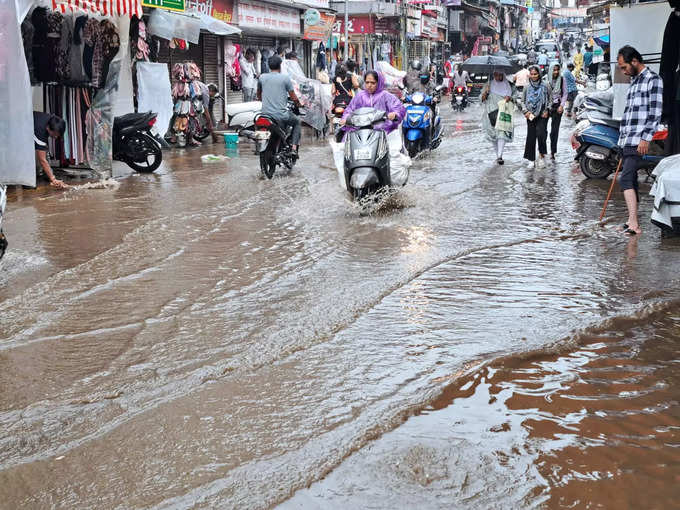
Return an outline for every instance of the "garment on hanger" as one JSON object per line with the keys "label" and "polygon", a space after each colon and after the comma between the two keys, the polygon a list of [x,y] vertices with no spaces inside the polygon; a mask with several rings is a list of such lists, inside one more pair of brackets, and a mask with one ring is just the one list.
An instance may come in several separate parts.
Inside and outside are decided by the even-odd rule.
{"label": "garment on hanger", "polygon": [[65,82],[71,80],[70,57],[72,45],[72,38],[74,26],[74,20],[72,16],[62,16],[59,44],[58,55],[56,66],[57,70],[57,76],[60,81]]}
{"label": "garment on hanger", "polygon": [[50,12],[47,16],[48,31],[47,34],[47,52],[48,60],[47,64],[48,68],[46,71],[47,75],[45,81],[51,82],[59,80],[58,64],[60,59],[62,22],[64,18],[62,14],[58,12]]}
{"label": "garment on hanger", "polygon": [[33,85],[38,82],[35,76],[35,71],[32,50],[33,46],[34,28],[30,18],[27,16],[21,24],[21,33],[25,56],[26,58],[30,82]]}
{"label": "garment on hanger", "polygon": [[670,155],[680,153],[680,100],[678,96],[680,84],[680,74],[678,70],[680,63],[680,17],[677,8],[669,16],[664,33],[659,74],[664,83],[663,94],[663,108],[662,119],[669,125],[669,135],[666,142],[666,153]]}
{"label": "garment on hanger", "polygon": [[83,52],[83,65],[84,71],[88,79],[91,81],[93,72],[92,70],[94,47],[99,34],[100,26],[99,22],[93,18],[88,18],[84,26],[82,33],[82,40],[84,45]]}
{"label": "garment on hanger", "polygon": [[82,37],[83,31],[89,17],[86,16],[78,16],[74,21],[74,26],[71,40],[72,44],[69,57],[70,67],[70,81],[77,83],[83,83],[89,81],[89,79],[85,72],[83,65],[83,53],[85,45],[84,45]]}
{"label": "garment on hanger", "polygon": [[49,66],[49,56],[47,50],[47,36],[48,32],[47,9],[43,7],[36,7],[31,15],[31,21],[34,31],[32,41],[32,55],[34,74],[37,81],[40,82],[50,81],[48,76]]}

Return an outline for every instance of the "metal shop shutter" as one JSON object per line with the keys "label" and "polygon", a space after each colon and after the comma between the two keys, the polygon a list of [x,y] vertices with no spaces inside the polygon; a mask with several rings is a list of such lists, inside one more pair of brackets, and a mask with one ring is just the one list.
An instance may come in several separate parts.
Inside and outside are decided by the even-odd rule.
{"label": "metal shop shutter", "polygon": [[[207,84],[213,83],[219,86],[222,64],[219,60],[219,54],[218,47],[220,43],[220,37],[214,34],[207,33],[202,35],[202,41],[203,77],[202,81]],[[217,102],[213,111],[214,119],[217,123],[223,119],[223,113],[221,104]]]}

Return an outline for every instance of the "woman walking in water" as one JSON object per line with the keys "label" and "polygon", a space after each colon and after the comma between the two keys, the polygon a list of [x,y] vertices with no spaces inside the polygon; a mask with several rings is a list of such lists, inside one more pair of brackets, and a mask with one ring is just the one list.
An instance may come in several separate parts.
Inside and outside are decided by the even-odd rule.
{"label": "woman walking in water", "polygon": [[497,157],[496,163],[500,165],[504,165],[503,152],[506,143],[513,140],[512,120],[510,117],[510,122],[503,122],[503,129],[497,129],[498,126],[499,106],[503,102],[508,103],[512,101],[512,88],[504,73],[497,71],[493,73],[493,79],[486,84],[482,92],[481,99],[484,105],[482,117],[482,128],[487,138],[495,148]]}
{"label": "woman walking in water", "polygon": [[[530,72],[529,85],[524,89],[521,100],[522,111],[527,120],[527,135],[524,156],[530,162],[529,167],[545,167],[545,156],[547,152],[547,127],[550,103],[552,95],[550,84],[541,80],[540,71],[537,66],[530,66]],[[538,162],[536,162],[536,145],[537,141],[540,155]]]}

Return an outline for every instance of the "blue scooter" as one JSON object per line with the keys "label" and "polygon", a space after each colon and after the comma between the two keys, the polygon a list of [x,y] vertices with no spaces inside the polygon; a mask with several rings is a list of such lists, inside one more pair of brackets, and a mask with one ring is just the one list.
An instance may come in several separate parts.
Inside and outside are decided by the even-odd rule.
{"label": "blue scooter", "polygon": [[[579,161],[581,171],[586,177],[594,179],[606,179],[616,168],[620,156],[618,147],[619,129],[610,122],[606,124],[594,123],[588,120],[583,120],[575,128],[572,144],[576,150],[575,160]],[[665,157],[664,146],[664,141],[667,136],[667,130],[656,133],[650,145],[648,154],[642,157],[640,168],[650,174],[656,165]]]}
{"label": "blue scooter", "polygon": [[437,105],[442,88],[441,84],[435,88],[435,93],[432,97],[422,92],[417,92],[406,96],[405,100],[407,104],[405,117],[402,123],[405,145],[410,158],[427,149],[433,150],[439,146],[442,140],[442,127]]}

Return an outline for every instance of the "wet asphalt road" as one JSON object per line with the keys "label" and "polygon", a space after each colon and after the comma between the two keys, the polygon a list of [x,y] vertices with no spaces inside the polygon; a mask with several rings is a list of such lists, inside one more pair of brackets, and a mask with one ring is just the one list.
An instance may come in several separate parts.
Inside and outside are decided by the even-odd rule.
{"label": "wet asphalt road", "polygon": [[458,115],[443,107],[446,140],[435,152],[413,162],[409,184],[376,213],[362,217],[341,191],[327,144],[308,144],[294,173],[263,182],[249,146],[225,163],[201,163],[200,154],[224,150],[218,146],[170,153],[154,175],[135,175],[108,189],[20,190],[11,195],[5,229],[11,244],[0,273],[0,508],[269,508],[451,508],[568,507],[615,503],[621,507],[670,507],[678,497],[678,371],[677,240],[662,239],[648,221],[652,201],[642,193],[643,237],[630,239],[614,230],[626,214],[620,195],[612,201],[604,229],[596,223],[608,183],[585,180],[573,161],[568,141],[570,122],[565,121],[557,165],[540,170],[528,169],[521,158],[525,130],[520,121],[502,167],[480,131],[478,106]]}

